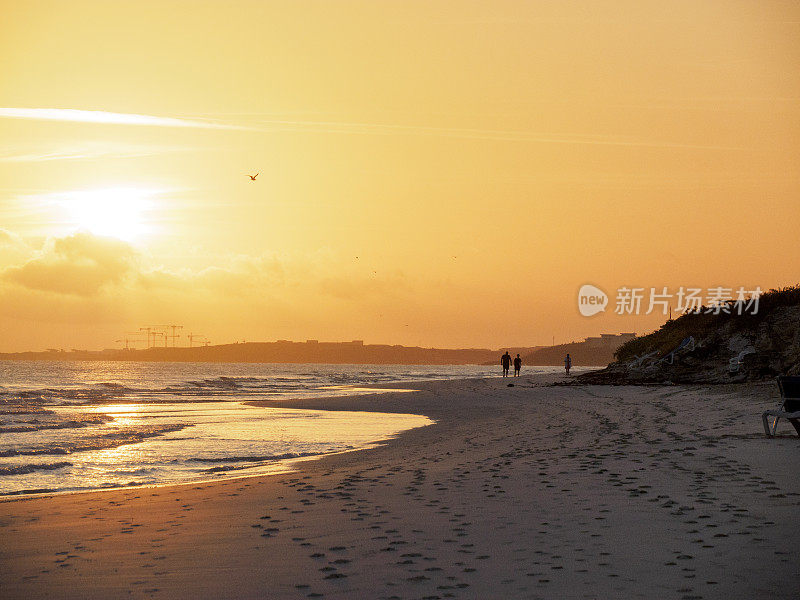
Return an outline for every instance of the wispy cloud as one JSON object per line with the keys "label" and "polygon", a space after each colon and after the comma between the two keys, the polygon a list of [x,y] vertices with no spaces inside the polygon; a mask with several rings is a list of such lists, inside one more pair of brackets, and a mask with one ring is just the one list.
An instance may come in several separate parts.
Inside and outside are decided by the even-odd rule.
{"label": "wispy cloud", "polygon": [[0,163],[15,163],[84,160],[94,160],[110,158],[122,159],[146,157],[171,152],[183,152],[196,150],[193,148],[177,146],[135,144],[115,142],[98,142],[86,141],[46,147],[29,145],[23,145],[14,149],[0,150]]}
{"label": "wispy cloud", "polygon": [[739,147],[688,143],[660,140],[649,140],[623,136],[587,134],[567,134],[555,133],[549,134],[520,130],[506,130],[467,128],[451,128],[411,125],[324,121],[286,120],[260,120],[256,122],[266,131],[302,131],[309,132],[372,135],[408,135],[483,140],[507,141],[550,144],[617,146],[687,149],[739,150]]}
{"label": "wispy cloud", "polygon": [[689,143],[677,141],[638,139],[622,136],[583,134],[549,134],[520,130],[505,130],[470,128],[452,128],[397,124],[325,121],[254,119],[250,127],[202,117],[182,118],[114,112],[48,108],[0,108],[0,118],[44,120],[106,124],[247,131],[266,133],[281,131],[367,135],[407,135],[467,139],[552,144],[644,147],[661,148],[721,150],[742,150],[738,147]]}
{"label": "wispy cloud", "polygon": [[151,126],[158,127],[189,128],[235,130],[248,130],[249,128],[237,125],[208,120],[188,119],[129,113],[55,108],[22,108],[0,107],[0,118],[59,121],[104,124]]}

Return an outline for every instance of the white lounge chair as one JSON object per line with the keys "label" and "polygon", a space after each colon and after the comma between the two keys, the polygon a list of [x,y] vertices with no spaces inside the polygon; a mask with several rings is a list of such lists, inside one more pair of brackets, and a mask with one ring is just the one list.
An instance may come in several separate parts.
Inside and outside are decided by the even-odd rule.
{"label": "white lounge chair", "polygon": [[740,369],[741,365],[743,364],[743,360],[745,356],[755,353],[755,349],[751,348],[747,348],[741,351],[737,356],[730,359],[728,369],[729,373],[737,373]]}
{"label": "white lounge chair", "polygon": [[680,344],[665,357],[662,360],[667,362],[669,364],[673,364],[674,362],[675,355],[679,352],[687,348],[689,352],[695,350],[695,340],[693,336],[690,336],[683,339]]}

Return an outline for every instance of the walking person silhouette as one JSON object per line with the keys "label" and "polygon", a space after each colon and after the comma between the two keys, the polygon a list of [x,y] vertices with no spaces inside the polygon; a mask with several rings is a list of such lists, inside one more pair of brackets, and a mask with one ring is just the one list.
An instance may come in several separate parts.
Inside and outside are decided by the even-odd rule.
{"label": "walking person silhouette", "polygon": [[516,377],[520,376],[520,372],[522,364],[522,360],[520,356],[520,354],[517,354],[513,361],[514,367],[514,376]]}
{"label": "walking person silhouette", "polygon": [[510,355],[507,350],[501,358],[501,364],[503,371],[503,377],[508,377],[509,370],[512,360]]}
{"label": "walking person silhouette", "polygon": [[569,376],[571,367],[572,365],[572,360],[569,353],[565,356],[564,363],[566,374],[568,376]]}

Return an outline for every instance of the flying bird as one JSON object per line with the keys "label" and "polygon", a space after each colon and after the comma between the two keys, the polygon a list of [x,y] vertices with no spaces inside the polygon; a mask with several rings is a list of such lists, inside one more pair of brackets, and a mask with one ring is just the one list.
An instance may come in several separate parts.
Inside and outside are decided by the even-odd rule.
{"label": "flying bird", "polygon": [[258,173],[254,175],[247,175],[249,176],[251,181],[256,181],[257,176],[261,173]]}

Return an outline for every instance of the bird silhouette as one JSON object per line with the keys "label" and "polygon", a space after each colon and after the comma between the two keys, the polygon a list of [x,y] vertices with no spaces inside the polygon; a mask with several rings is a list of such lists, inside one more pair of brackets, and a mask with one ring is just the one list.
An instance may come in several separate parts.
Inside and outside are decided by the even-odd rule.
{"label": "bird silhouette", "polygon": [[261,173],[257,173],[256,175],[247,175],[249,176],[251,181],[256,181],[257,176]]}

